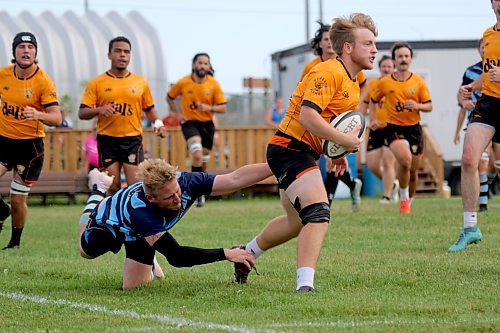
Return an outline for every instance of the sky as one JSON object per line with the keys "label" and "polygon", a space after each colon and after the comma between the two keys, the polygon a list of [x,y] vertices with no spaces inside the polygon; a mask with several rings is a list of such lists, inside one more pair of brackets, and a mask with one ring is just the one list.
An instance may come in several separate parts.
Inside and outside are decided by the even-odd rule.
{"label": "sky", "polygon": [[[244,93],[243,77],[267,78],[271,77],[271,53],[305,44],[313,35],[318,25],[314,22],[320,18],[320,3],[322,3],[322,20],[330,24],[333,18],[356,12],[362,12],[371,16],[376,24],[379,32],[378,41],[406,40],[410,41],[433,40],[476,40],[480,38],[484,30],[496,22],[489,0],[421,0],[415,1],[383,0],[309,0],[309,36],[306,35],[306,0],[300,0],[164,0],[87,0],[88,8],[103,16],[113,10],[123,15],[133,10],[138,11],[156,28],[163,43],[166,55],[167,75],[170,84],[190,72],[192,56],[199,52],[208,52],[216,72],[216,77],[226,93]],[[20,1],[0,0],[0,8],[15,16],[25,9],[36,16],[47,9],[57,15],[72,11],[79,15],[84,15],[85,0],[26,0]]]}

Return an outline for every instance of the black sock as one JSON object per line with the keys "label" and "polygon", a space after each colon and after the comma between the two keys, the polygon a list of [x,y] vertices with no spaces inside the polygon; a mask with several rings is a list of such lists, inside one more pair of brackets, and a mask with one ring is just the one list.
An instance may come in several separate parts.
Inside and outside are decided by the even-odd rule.
{"label": "black sock", "polygon": [[203,170],[202,166],[197,167],[193,166],[192,167],[192,172],[203,172]]}
{"label": "black sock", "polygon": [[352,178],[349,172],[347,171],[341,176],[339,176],[339,179],[346,184],[350,191],[353,191],[355,186],[355,183]]}
{"label": "black sock", "polygon": [[338,176],[337,178],[333,172],[331,173],[327,173],[327,175],[324,183],[327,194],[329,201],[330,206],[334,197],[338,184]]}
{"label": "black sock", "polygon": [[11,240],[10,240],[8,245],[11,246],[16,246],[20,245],[20,241],[23,230],[23,228],[20,228],[12,227]]}
{"label": "black sock", "polygon": [[9,205],[4,202],[3,198],[0,197],[0,221],[4,221],[9,216],[10,212]]}

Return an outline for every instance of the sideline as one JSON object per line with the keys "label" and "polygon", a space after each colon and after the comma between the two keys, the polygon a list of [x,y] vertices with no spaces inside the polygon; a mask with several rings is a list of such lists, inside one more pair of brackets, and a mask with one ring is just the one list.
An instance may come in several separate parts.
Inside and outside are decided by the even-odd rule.
{"label": "sideline", "polygon": [[[74,308],[87,310],[93,312],[97,312],[109,315],[121,316],[133,319],[148,319],[163,323],[167,323],[179,329],[191,327],[194,328],[210,330],[220,330],[230,332],[253,333],[258,332],[254,329],[246,328],[246,327],[226,325],[207,322],[198,322],[185,319],[176,318],[164,315],[156,314],[141,314],[138,312],[131,310],[110,309],[104,306],[91,304],[74,302],[63,299],[52,299],[47,297],[27,295],[19,292],[6,292],[0,291],[0,297],[12,299],[20,301],[52,305],[62,305]],[[273,331],[265,330],[268,332],[275,332]]]}

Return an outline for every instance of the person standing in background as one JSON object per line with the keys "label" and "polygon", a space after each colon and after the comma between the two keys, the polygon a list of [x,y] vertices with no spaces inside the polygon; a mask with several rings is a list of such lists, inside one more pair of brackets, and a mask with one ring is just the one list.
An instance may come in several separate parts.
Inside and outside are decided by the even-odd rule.
{"label": "person standing in background", "polygon": [[37,64],[36,60],[38,48],[36,37],[31,32],[20,32],[14,37],[12,45],[13,60],[11,65],[0,69],[0,83],[3,88],[0,92],[0,98],[3,110],[0,114],[0,177],[4,176],[8,171],[13,170],[13,178],[10,191],[10,206],[0,196],[0,231],[2,230],[4,222],[12,212],[12,223],[11,238],[4,250],[19,248],[22,233],[26,222],[28,210],[27,199],[32,185],[38,181],[43,166],[44,154],[44,147],[43,138],[45,137],[44,126],[60,126],[62,119],[61,110],[58,102],[55,85],[51,79]]}
{"label": "person standing in background", "polygon": [[153,99],[148,83],[144,78],[129,71],[128,67],[131,57],[131,43],[125,36],[114,37],[109,43],[108,50],[108,58],[111,62],[111,68],[106,72],[91,80],[84,91],[79,111],[79,118],[87,121],[97,116],[97,137],[99,157],[99,169],[105,169],[114,178],[113,183],[109,189],[109,193],[116,193],[121,187],[121,179],[120,174],[123,167],[125,178],[128,185],[137,182],[136,173],[138,169],[138,164],[144,160],[144,152],[142,142],[142,134],[143,130],[141,120],[144,111],[147,118],[152,123],[155,133],[161,137],[165,137],[166,131],[163,122],[158,118]]}
{"label": "person standing in background", "polygon": [[[166,99],[170,109],[170,112],[177,115],[181,124],[181,128],[191,155],[191,172],[203,172],[206,168],[214,142],[215,126],[213,122],[213,117],[215,113],[225,113],[227,109],[226,99],[218,82],[213,76],[214,71],[208,53],[198,53],[193,57],[191,74],[182,78],[173,85],[168,92]],[[205,196],[200,196],[196,204],[197,207],[203,207],[205,200]],[[181,111],[180,113],[174,100],[180,95],[181,97]]]}

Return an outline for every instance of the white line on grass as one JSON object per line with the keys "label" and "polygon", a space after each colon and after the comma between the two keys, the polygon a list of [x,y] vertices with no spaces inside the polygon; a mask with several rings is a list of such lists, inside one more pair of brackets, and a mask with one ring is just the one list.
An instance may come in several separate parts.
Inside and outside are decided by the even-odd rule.
{"label": "white line on grass", "polygon": [[[221,330],[231,332],[254,333],[257,330],[238,326],[234,326],[205,322],[197,322],[185,319],[181,319],[159,314],[141,314],[135,311],[130,310],[110,309],[104,306],[74,302],[63,299],[52,299],[41,296],[32,296],[17,292],[4,292],[0,291],[0,297],[35,303],[67,306],[74,308],[82,309],[94,312],[99,312],[108,315],[124,316],[133,319],[150,319],[156,321],[173,325],[180,329],[184,326],[201,329],[214,330]],[[275,332],[273,331],[267,330],[264,332]]]}
{"label": "white line on grass", "polygon": [[291,327],[295,328],[302,327],[314,327],[321,328],[325,327],[346,328],[366,327],[375,326],[394,326],[396,325],[409,326],[432,324],[456,324],[463,323],[488,324],[500,321],[500,318],[496,318],[479,320],[454,320],[422,318],[423,319],[411,319],[389,320],[352,321],[316,322],[306,322],[284,323],[278,323],[269,325],[269,327],[284,329]]}

